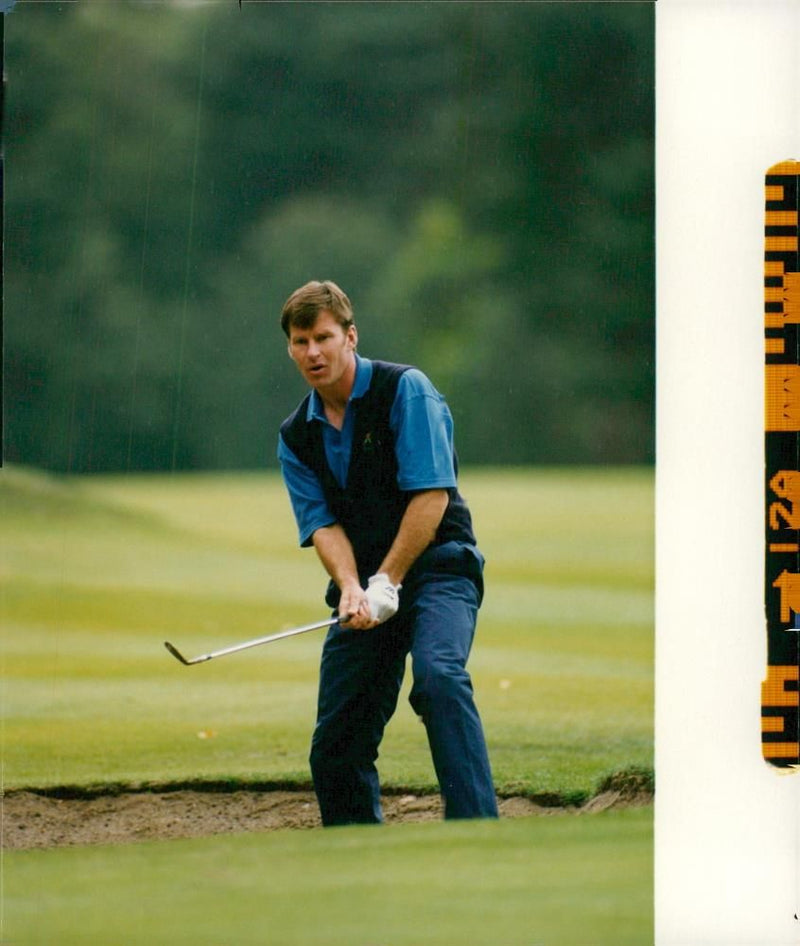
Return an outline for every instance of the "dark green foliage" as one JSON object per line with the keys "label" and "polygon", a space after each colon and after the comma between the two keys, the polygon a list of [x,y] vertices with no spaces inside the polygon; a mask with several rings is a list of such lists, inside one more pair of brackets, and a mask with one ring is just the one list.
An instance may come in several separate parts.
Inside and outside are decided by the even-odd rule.
{"label": "dark green foliage", "polygon": [[447,396],[456,417],[461,459],[473,463],[647,462],[653,458],[654,339],[653,3],[457,3],[237,4],[20,4],[6,20],[5,459],[61,470],[258,467],[274,464],[276,426],[303,393],[278,328],[280,306],[291,291],[309,278],[333,278],[354,301],[363,354],[418,363]]}

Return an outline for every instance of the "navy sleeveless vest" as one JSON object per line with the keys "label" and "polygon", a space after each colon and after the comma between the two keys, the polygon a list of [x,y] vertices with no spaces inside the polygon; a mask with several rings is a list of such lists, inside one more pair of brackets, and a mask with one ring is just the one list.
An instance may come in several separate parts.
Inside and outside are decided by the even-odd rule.
{"label": "navy sleeveless vest", "polygon": [[[297,457],[318,476],[328,507],[344,529],[353,547],[362,584],[375,573],[396,535],[403,515],[413,493],[400,490],[397,484],[398,470],[389,418],[400,377],[410,366],[373,360],[370,387],[363,397],[351,401],[356,413],[351,457],[345,487],[341,488],[326,462],[321,421],[306,421],[311,391],[280,427],[284,441]],[[434,546],[453,541],[476,545],[468,507],[455,487],[448,491],[449,503],[432,544]]]}

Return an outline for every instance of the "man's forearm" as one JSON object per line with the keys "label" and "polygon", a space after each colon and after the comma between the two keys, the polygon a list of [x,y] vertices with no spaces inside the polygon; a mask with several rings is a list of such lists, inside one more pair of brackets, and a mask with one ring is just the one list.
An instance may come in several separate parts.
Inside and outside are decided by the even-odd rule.
{"label": "man's forearm", "polygon": [[432,542],[447,507],[449,500],[447,490],[437,489],[417,493],[408,504],[396,536],[378,571],[387,574],[392,584],[400,584],[411,567],[419,556]]}
{"label": "man's forearm", "polygon": [[355,558],[352,546],[343,528],[338,523],[315,530],[313,537],[313,543],[318,556],[324,567],[341,592],[338,612],[342,620],[349,617],[349,627],[367,627],[371,625],[370,610],[364,591],[361,587]]}
{"label": "man's forearm", "polygon": [[359,584],[358,570],[352,546],[343,528],[338,523],[333,524],[316,530],[313,535],[313,544],[319,558],[329,575],[342,591],[348,584]]}

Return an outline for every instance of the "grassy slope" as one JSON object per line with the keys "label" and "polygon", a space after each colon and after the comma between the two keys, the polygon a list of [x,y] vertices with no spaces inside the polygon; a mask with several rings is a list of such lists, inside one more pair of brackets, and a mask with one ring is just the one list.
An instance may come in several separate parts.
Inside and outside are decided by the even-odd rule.
{"label": "grassy slope", "polygon": [[[151,476],[63,480],[8,468],[0,473],[0,541],[3,545],[3,747],[5,787],[205,779],[307,782],[307,743],[313,721],[317,658],[322,637],[312,634],[193,668],[183,668],[162,649],[165,638],[192,654],[322,617],[324,577],[311,552],[298,551],[284,490],[274,475]],[[652,474],[644,471],[466,471],[461,479],[487,559],[487,592],[471,667],[500,792],[588,793],[611,771],[652,765]],[[423,788],[435,785],[422,729],[403,699],[385,739],[380,766],[385,783]]]}
{"label": "grassy slope", "polygon": [[[0,476],[0,540],[3,544],[3,749],[6,786],[200,778],[306,779],[305,749],[312,718],[319,638],[307,636],[192,669],[179,667],[160,647],[166,635],[193,653],[318,616],[322,578],[312,556],[295,550],[282,489],[270,476],[149,478],[61,482],[5,469]],[[295,946],[481,944],[572,946],[633,946],[652,941],[652,810],[632,810],[582,817],[534,818],[495,823],[453,823],[215,838],[194,841],[4,853],[1,866],[0,939],[28,946],[173,943]],[[489,561],[489,589],[472,666],[501,790],[583,792],[609,770],[652,764],[651,477],[642,473],[468,474],[464,479]],[[422,732],[408,709],[402,706],[385,739],[383,774],[396,783],[433,785]]]}
{"label": "grassy slope", "polygon": [[122,946],[150,946],[154,943],[191,946],[390,946],[498,946],[639,946],[652,941],[652,832],[650,811],[643,809],[576,817],[532,818],[513,821],[430,824],[308,832],[292,832],[137,845],[21,852],[6,856],[4,942],[36,946],[91,946],[112,943]]}

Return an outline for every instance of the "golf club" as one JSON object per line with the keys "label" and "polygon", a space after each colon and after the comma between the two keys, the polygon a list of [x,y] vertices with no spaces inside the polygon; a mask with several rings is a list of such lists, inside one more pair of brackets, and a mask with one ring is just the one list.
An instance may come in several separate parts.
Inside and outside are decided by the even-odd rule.
{"label": "golf club", "polygon": [[338,622],[338,617],[332,617],[321,621],[305,625],[281,632],[240,643],[189,659],[185,658],[171,642],[164,641],[165,647],[176,659],[186,666],[190,666],[256,646],[330,626]]}

